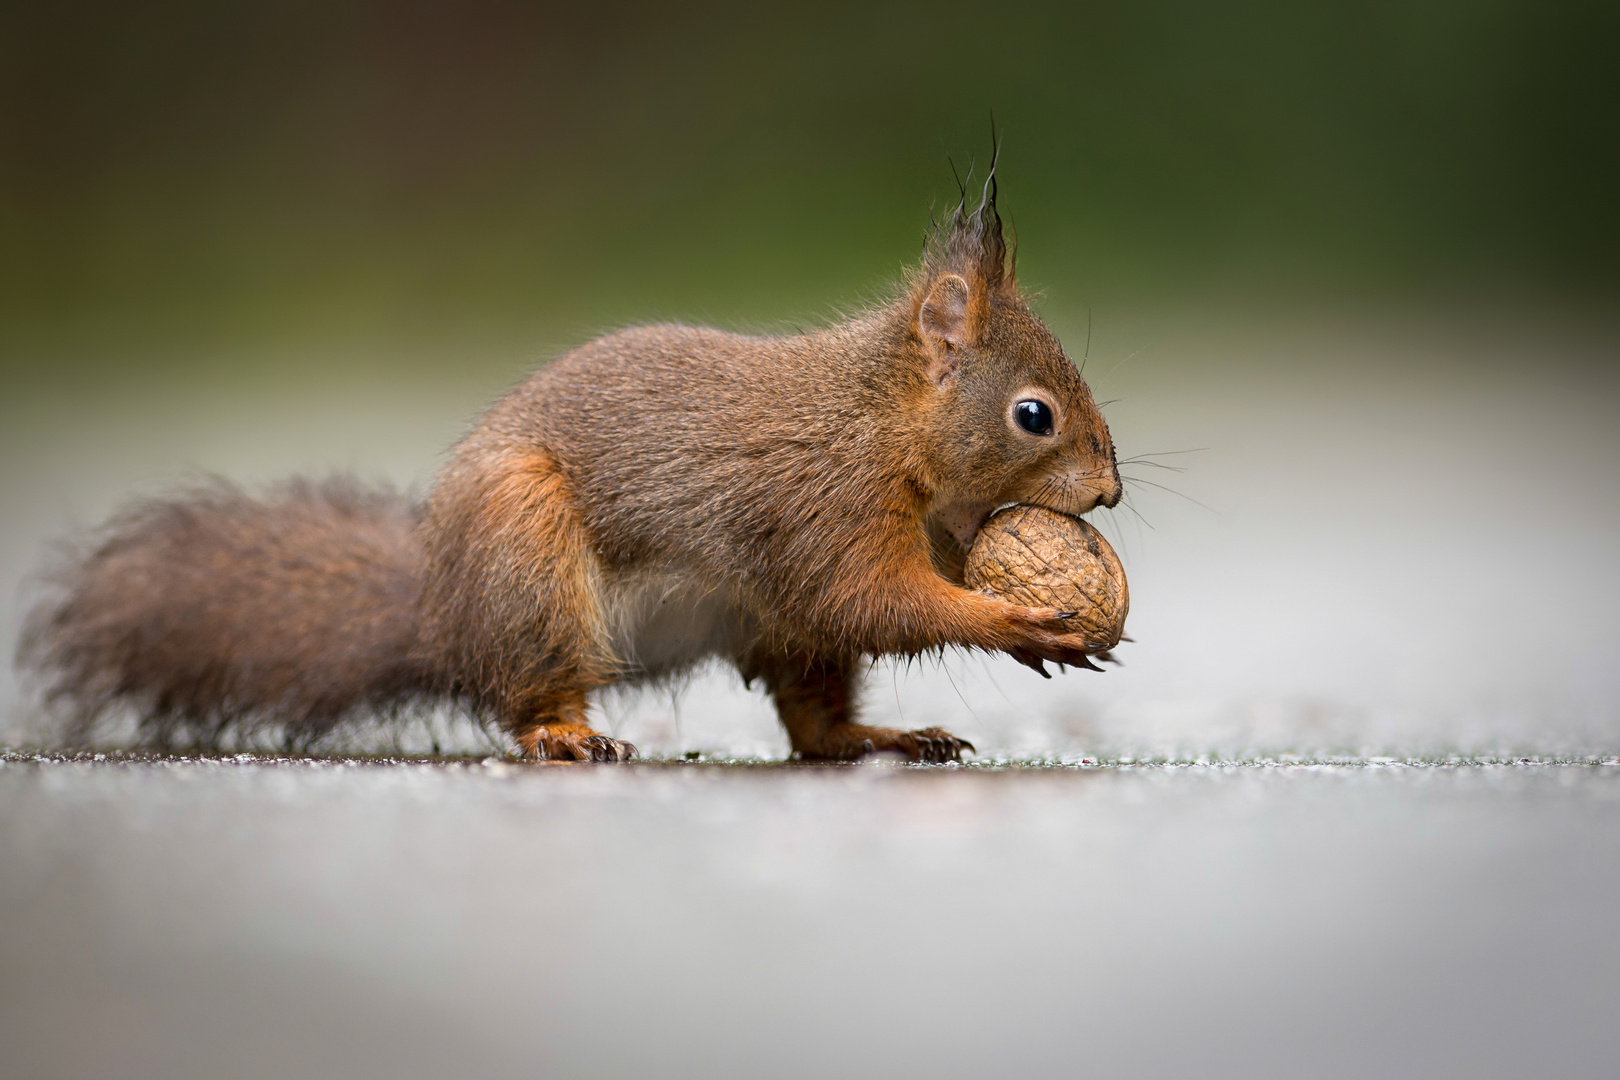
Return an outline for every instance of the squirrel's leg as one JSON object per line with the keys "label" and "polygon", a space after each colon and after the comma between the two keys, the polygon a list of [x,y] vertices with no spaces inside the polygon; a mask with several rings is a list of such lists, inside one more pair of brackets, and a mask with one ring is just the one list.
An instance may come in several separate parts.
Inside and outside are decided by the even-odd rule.
{"label": "squirrel's leg", "polygon": [[535,701],[533,714],[527,718],[507,725],[524,757],[535,760],[574,761],[627,761],[637,756],[634,745],[595,732],[589,725],[587,715],[587,690],[581,685],[572,685],[545,692]]}
{"label": "squirrel's leg", "polygon": [[587,694],[615,678],[616,666],[604,625],[599,569],[580,514],[560,468],[549,454],[536,448],[482,452],[474,446],[461,452],[474,460],[451,471],[434,496],[425,529],[429,558],[424,636],[434,658],[479,707],[492,712],[526,758],[545,760],[624,761],[635,756],[635,747],[592,731],[587,719]]}
{"label": "squirrel's leg", "polygon": [[836,640],[854,642],[865,653],[913,655],[949,645],[1004,652],[1046,675],[1040,661],[1085,665],[1087,656],[1098,651],[1084,637],[1069,630],[1067,615],[1055,610],[1024,607],[950,583],[936,572],[926,545],[903,531],[875,535],[850,548],[849,564],[868,568],[864,574],[847,574],[833,587],[826,606],[836,613],[828,634]]}
{"label": "squirrel's leg", "polygon": [[[594,732],[588,720],[588,692],[611,681],[610,668],[597,643],[602,639],[594,594],[588,586],[577,588],[578,595],[569,596],[572,581],[588,581],[588,573],[561,574],[551,585],[556,604],[545,619],[547,638],[543,651],[537,649],[529,663],[512,672],[513,689],[502,701],[502,725],[510,732],[522,756],[533,760],[618,762],[636,757],[634,745]],[[581,545],[559,545],[559,552],[580,551]],[[582,553],[575,557],[582,560],[590,557]]]}
{"label": "squirrel's leg", "polygon": [[857,675],[850,665],[795,652],[786,654],[754,654],[738,664],[745,677],[760,677],[773,698],[780,719],[788,733],[794,755],[805,760],[854,760],[871,753],[896,752],[915,760],[938,762],[959,760],[962,750],[973,750],[972,744],[935,727],[912,731],[859,724],[853,721],[857,692]]}

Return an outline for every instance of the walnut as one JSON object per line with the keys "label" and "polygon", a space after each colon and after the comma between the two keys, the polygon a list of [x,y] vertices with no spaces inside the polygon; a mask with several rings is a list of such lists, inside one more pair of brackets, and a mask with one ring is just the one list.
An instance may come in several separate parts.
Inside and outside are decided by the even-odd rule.
{"label": "walnut", "polygon": [[968,588],[985,591],[1007,601],[1029,607],[1045,607],[1073,613],[1074,630],[1100,651],[1112,648],[1120,640],[1130,603],[1126,576],[1116,553],[1096,529],[1082,520],[1039,507],[1018,505],[997,511],[982,526],[965,562],[965,582]]}

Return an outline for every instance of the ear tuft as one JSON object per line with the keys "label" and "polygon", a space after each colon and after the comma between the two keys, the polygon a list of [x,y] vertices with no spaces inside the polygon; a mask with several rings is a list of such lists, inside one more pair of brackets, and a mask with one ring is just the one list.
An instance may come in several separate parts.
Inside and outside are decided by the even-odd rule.
{"label": "ear tuft", "polygon": [[942,272],[952,272],[963,276],[970,284],[976,303],[1017,296],[1015,276],[1016,252],[1004,229],[997,205],[998,189],[997,170],[1000,146],[992,121],[992,157],[977,207],[969,212],[967,185],[974,170],[970,167],[967,177],[957,177],[961,200],[943,222],[930,221],[923,266],[925,279]]}

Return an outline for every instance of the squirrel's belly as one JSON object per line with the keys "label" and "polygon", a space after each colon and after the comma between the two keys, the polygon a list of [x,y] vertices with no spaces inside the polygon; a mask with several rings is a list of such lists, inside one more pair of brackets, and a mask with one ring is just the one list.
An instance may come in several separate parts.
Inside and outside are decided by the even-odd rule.
{"label": "squirrel's belly", "polygon": [[644,572],[609,576],[604,590],[608,603],[607,617],[614,651],[632,675],[653,677],[684,668],[712,656],[736,654],[746,644],[745,620],[730,595],[693,579],[676,574]]}

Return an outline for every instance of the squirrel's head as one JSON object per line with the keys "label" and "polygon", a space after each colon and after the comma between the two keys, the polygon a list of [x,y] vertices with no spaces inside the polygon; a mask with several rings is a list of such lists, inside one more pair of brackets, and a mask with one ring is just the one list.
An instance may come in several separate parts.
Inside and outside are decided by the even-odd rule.
{"label": "squirrel's head", "polygon": [[931,231],[924,262],[915,274],[906,303],[910,350],[924,403],[918,437],[924,451],[923,468],[943,522],[966,546],[991,510],[1009,503],[1026,503],[1073,515],[1117,504],[1123,492],[1111,436],[1088,387],[1054,335],[1031,310],[1015,285],[1015,256],[1006,241],[995,203],[994,168],[978,209],[968,213],[961,203],[947,222]]}

